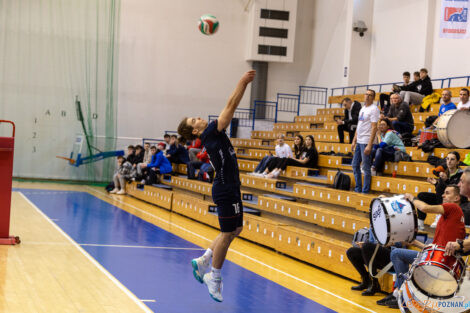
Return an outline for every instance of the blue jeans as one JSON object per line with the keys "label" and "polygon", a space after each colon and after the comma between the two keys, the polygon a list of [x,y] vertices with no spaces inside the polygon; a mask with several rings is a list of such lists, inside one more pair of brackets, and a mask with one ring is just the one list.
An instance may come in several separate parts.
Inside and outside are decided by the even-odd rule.
{"label": "blue jeans", "polygon": [[382,148],[378,148],[375,153],[374,166],[377,172],[383,172],[384,163],[387,161],[394,161],[394,158],[395,150],[393,146],[389,146]]}
{"label": "blue jeans", "polygon": [[401,134],[405,134],[407,133],[412,134],[414,126],[409,124],[405,122],[395,121],[392,122],[393,127],[397,132]]}
{"label": "blue jeans", "polygon": [[261,173],[266,169],[268,161],[272,158],[274,157],[272,156],[265,156],[260,162],[256,168],[254,172]]}
{"label": "blue jeans", "polygon": [[[355,179],[355,191],[358,192],[367,193],[370,191],[371,179],[371,163],[372,159],[371,156],[372,152],[371,150],[371,154],[367,155],[364,154],[364,151],[367,145],[368,144],[356,144],[356,146],[352,162],[353,171]],[[364,172],[364,185],[362,185],[361,163],[362,161],[362,168]]]}
{"label": "blue jeans", "polygon": [[394,269],[397,277],[396,279],[395,286],[396,288],[400,288],[405,279],[402,275],[407,273],[409,269],[409,265],[412,264],[418,255],[419,252],[414,250],[399,248],[392,248],[390,258],[393,264]]}

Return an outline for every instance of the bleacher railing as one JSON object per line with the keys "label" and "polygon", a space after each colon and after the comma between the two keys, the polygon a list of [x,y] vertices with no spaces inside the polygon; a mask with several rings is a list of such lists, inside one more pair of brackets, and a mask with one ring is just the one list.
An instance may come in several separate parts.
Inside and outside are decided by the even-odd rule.
{"label": "bleacher railing", "polygon": [[[377,92],[389,92],[392,88],[393,84],[400,85],[404,83],[402,82],[398,82],[375,84],[371,84],[361,85],[342,87],[332,88],[330,96],[336,96],[347,95],[351,94],[364,93],[368,89],[373,89]],[[437,89],[448,88],[453,86],[457,87],[470,85],[470,76],[459,76],[455,77],[451,77],[435,79],[430,79],[433,83],[433,88]]]}
{"label": "bleacher railing", "polygon": [[326,107],[328,95],[328,88],[321,87],[305,86],[299,86],[299,109],[298,116],[300,112],[300,105],[313,105],[322,106]]}
{"label": "bleacher railing", "polygon": [[254,113],[252,119],[253,119],[252,124],[252,130],[254,130],[256,120],[263,120],[267,121],[276,122],[277,114],[277,102],[273,101],[267,101],[255,100],[254,103]]}

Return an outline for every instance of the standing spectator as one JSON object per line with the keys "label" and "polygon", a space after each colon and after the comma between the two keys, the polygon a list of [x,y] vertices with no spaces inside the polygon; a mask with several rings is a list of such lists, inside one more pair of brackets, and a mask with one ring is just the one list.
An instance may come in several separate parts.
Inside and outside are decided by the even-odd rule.
{"label": "standing spectator", "polygon": [[345,131],[349,132],[349,143],[352,143],[355,134],[358,121],[359,112],[361,109],[361,105],[357,100],[353,103],[351,99],[346,97],[342,100],[342,104],[345,108],[344,115],[344,120],[337,119],[336,121],[338,125],[337,129],[338,131],[338,135],[340,143],[344,143],[344,133]]}
{"label": "standing spectator", "polygon": [[[377,106],[373,104],[375,97],[375,91],[371,89],[368,89],[365,96],[365,104],[360,111],[359,116],[359,120],[355,136],[352,145],[352,151],[354,151],[354,155],[352,163],[353,171],[355,179],[355,191],[358,192],[367,193],[370,191],[371,177],[371,156],[372,148],[377,129],[377,125],[380,115],[380,111]],[[362,162],[362,169],[364,172],[364,186],[362,183],[361,164]]]}
{"label": "standing spectator", "polygon": [[[380,106],[381,112],[382,114],[387,115],[388,111],[390,107],[390,95],[386,93],[381,93],[379,97]],[[402,74],[403,78],[403,84],[402,86],[394,85],[392,87],[392,93],[400,92],[402,90],[408,90],[407,88],[410,84],[410,73],[407,71]],[[415,91],[415,89],[413,89],[409,91]]]}
{"label": "standing spectator", "polygon": [[126,184],[126,180],[130,178],[130,175],[132,170],[132,166],[130,162],[126,160],[123,156],[118,156],[117,158],[117,162],[118,168],[116,172],[113,177],[114,184],[115,188],[109,193],[114,194],[122,195],[126,194],[125,188]]}
{"label": "standing spectator", "polygon": [[275,154],[273,157],[272,155],[266,156],[262,159],[258,165],[253,173],[255,175],[264,175],[261,173],[263,173],[268,165],[268,162],[272,159],[277,157],[278,158],[282,158],[293,157],[292,151],[291,147],[284,142],[285,137],[284,134],[279,134],[277,137],[277,144],[275,148]]}
{"label": "standing spectator", "polygon": [[428,74],[427,69],[423,68],[420,71],[420,79],[416,86],[417,92],[412,91],[408,91],[402,90],[400,94],[405,102],[409,103],[410,105],[413,104],[417,105],[421,104],[424,97],[433,93],[433,89],[431,80]]}
{"label": "standing spectator", "polygon": [[406,152],[405,147],[397,132],[393,130],[392,124],[390,120],[386,118],[380,118],[378,125],[379,134],[378,132],[379,145],[375,153],[375,157],[373,165],[371,171],[373,176],[379,175],[383,172],[383,168],[386,161],[394,161],[395,151],[400,150]]}
{"label": "standing spectator", "polygon": [[172,135],[170,139],[170,147],[167,152],[166,156],[171,163],[180,164],[187,164],[189,161],[189,157],[187,149],[183,146],[184,142],[183,138],[177,139],[177,135]]}
{"label": "standing spectator", "polygon": [[441,95],[442,103],[439,110],[438,116],[440,116],[444,113],[449,110],[457,109],[456,105],[451,101],[452,95],[450,90],[444,90]]}
{"label": "standing spectator", "polygon": [[387,116],[390,121],[392,121],[392,125],[395,130],[402,135],[407,134],[412,134],[414,127],[414,121],[413,116],[409,107],[408,103],[404,102],[399,94],[396,93],[391,95],[391,102],[392,104],[388,113]]}
{"label": "standing spectator", "polygon": [[462,88],[460,91],[459,96],[460,94],[460,101],[457,106],[457,109],[462,110],[470,110],[469,91],[467,88]]}
{"label": "standing spectator", "polygon": [[197,139],[192,140],[190,145],[188,147],[188,152],[190,161],[198,161],[197,155],[202,149],[201,145],[201,141],[199,138],[195,138]]}

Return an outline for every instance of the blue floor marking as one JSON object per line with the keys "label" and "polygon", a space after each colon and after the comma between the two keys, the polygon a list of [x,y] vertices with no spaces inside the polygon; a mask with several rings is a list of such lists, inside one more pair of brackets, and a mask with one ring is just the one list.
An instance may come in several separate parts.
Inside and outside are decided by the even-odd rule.
{"label": "blue floor marking", "polygon": [[[194,250],[150,249],[92,246],[81,246],[116,278],[140,299],[156,300],[156,303],[146,302],[147,306],[155,312],[175,313],[183,312],[266,313],[303,312],[330,313],[334,311],[239,266],[229,261],[225,262],[223,270],[224,288],[223,292],[224,302],[218,304],[209,297],[206,286],[197,282],[193,277],[190,260],[200,255],[202,251]],[[20,189],[13,189],[21,192],[51,219],[57,219],[56,224],[74,240],[80,244],[88,244],[177,247],[182,248],[201,248],[179,237],[118,208],[85,192]]]}

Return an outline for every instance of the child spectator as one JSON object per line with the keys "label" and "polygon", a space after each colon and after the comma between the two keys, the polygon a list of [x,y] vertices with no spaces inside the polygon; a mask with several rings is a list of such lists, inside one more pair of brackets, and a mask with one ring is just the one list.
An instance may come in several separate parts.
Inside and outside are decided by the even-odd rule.
{"label": "child spectator", "polygon": [[162,151],[165,147],[165,143],[162,142],[158,144],[158,151],[156,146],[151,146],[152,158],[149,164],[142,163],[141,166],[142,169],[147,169],[147,178],[142,183],[150,184],[154,184],[157,182],[159,174],[168,174],[172,172],[172,167],[168,159],[164,156]]}
{"label": "child spectator", "polygon": [[214,171],[213,167],[210,163],[208,154],[204,146],[201,151],[197,155],[197,161],[189,161],[187,168],[188,175],[188,179],[196,179],[195,172],[196,169],[199,169],[198,179],[203,181],[212,182]]}
{"label": "child spectator", "polygon": [[118,156],[117,158],[117,162],[118,168],[116,172],[113,177],[114,184],[115,188],[109,193],[114,194],[122,195],[126,194],[125,190],[126,180],[130,178],[130,175],[132,170],[132,166],[130,162],[126,161],[124,157],[122,156]]}
{"label": "child spectator", "polygon": [[134,146],[133,145],[129,145],[128,148],[128,152],[126,157],[127,158],[125,159],[133,165],[137,164],[136,161],[137,161],[136,150]]}
{"label": "child spectator", "polygon": [[172,135],[170,139],[170,147],[168,151],[166,156],[171,163],[180,164],[186,164],[189,162],[189,158],[188,151],[184,148],[183,143],[184,145],[184,140],[181,138],[178,140],[176,135]]}
{"label": "child spectator", "polygon": [[167,151],[169,149],[171,136],[169,134],[165,134],[164,137],[164,141],[166,145],[164,151]]}
{"label": "child spectator", "polygon": [[197,139],[192,140],[190,146],[189,144],[188,149],[189,157],[190,161],[198,161],[197,154],[201,152],[202,148],[201,145],[201,141],[199,138],[195,138]]}
{"label": "child spectator", "polygon": [[144,156],[143,163],[150,163],[152,155],[151,154],[150,147],[150,143],[146,142],[144,144]]}

